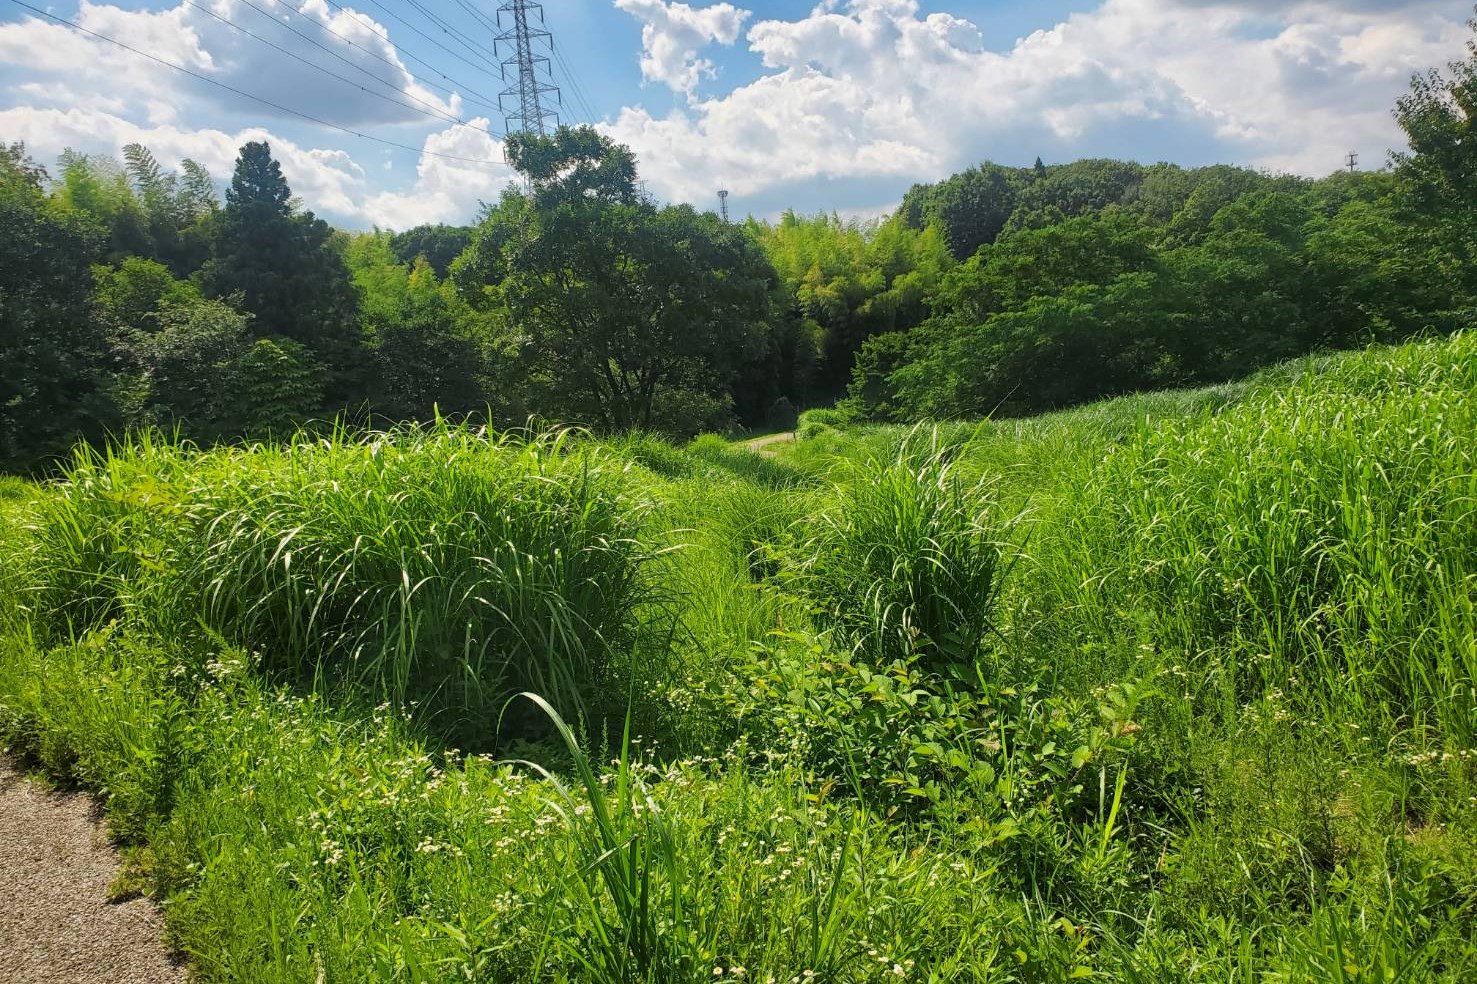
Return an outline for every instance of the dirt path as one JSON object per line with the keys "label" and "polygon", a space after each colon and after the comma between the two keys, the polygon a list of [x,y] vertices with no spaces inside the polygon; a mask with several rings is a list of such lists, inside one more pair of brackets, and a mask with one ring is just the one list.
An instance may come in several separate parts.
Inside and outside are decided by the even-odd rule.
{"label": "dirt path", "polygon": [[54,793],[25,778],[9,760],[0,755],[0,982],[7,984],[182,984],[188,979],[182,966],[171,958],[161,941],[162,921],[153,904],[143,897],[112,905],[105,900],[118,869],[118,859],[106,839],[100,805],[85,793]]}
{"label": "dirt path", "polygon": [[774,451],[765,451],[772,445],[784,442],[793,442],[796,436],[794,432],[786,432],[760,438],[746,443],[745,448],[752,452],[768,456],[773,455]]}

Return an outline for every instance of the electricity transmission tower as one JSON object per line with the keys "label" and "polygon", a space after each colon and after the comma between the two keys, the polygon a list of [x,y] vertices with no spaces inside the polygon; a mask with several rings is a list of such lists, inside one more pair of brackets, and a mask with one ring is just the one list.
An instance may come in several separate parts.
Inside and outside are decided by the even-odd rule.
{"label": "electricity transmission tower", "polygon": [[[496,52],[501,53],[503,44],[509,46],[512,54],[501,62],[502,78],[510,86],[498,95],[501,107],[505,98],[517,98],[519,108],[506,116],[508,130],[544,134],[549,130],[548,121],[552,120],[555,129],[559,123],[557,112],[547,107],[549,95],[562,107],[562,96],[558,88],[540,76],[550,75],[548,57],[534,53],[535,42],[543,42],[551,52],[553,48],[553,35],[543,27],[543,5],[533,0],[508,0],[497,9],[497,22],[502,31],[494,40]],[[509,78],[510,71],[517,73],[516,83]],[[504,15],[508,17],[511,25],[505,26]]]}
{"label": "electricity transmission tower", "polygon": [[718,195],[720,203],[720,213],[722,221],[727,225],[730,221],[730,216],[728,202],[729,194],[729,190],[719,190]]}

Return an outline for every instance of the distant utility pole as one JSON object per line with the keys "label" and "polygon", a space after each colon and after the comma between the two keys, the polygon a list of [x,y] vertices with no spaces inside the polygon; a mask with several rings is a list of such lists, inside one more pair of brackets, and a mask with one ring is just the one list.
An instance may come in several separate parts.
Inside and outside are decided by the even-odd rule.
{"label": "distant utility pole", "polygon": [[[540,78],[540,70],[546,77],[549,73],[549,58],[534,53],[534,41],[543,41],[552,52],[553,35],[541,26],[543,22],[542,4],[529,0],[509,0],[499,7],[497,13],[498,26],[505,29],[494,39],[495,49],[500,55],[503,45],[508,45],[513,53],[501,62],[502,78],[510,86],[499,94],[499,105],[505,98],[517,97],[519,109],[506,117],[508,131],[545,134],[549,128],[546,121],[552,120],[556,129],[559,122],[557,112],[547,108],[547,96],[552,94],[556,102],[562,106],[562,96],[556,86]],[[510,70],[516,73],[516,84],[509,79]],[[504,15],[508,15],[511,26],[505,27]],[[530,26],[536,16],[538,26]]]}
{"label": "distant utility pole", "polygon": [[1359,160],[1359,154],[1356,152],[1350,152],[1346,157],[1346,163],[1350,173],[1354,173]]}
{"label": "distant utility pole", "polygon": [[718,195],[720,203],[720,213],[722,221],[726,224],[730,223],[730,216],[728,202],[729,194],[729,190],[719,190]]}

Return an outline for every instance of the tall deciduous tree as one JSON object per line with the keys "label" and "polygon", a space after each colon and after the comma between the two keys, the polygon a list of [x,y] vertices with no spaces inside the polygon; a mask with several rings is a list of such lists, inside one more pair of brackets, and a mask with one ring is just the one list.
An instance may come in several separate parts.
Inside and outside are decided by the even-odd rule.
{"label": "tall deciduous tree", "polygon": [[509,408],[511,395],[486,385],[492,372],[492,333],[487,326],[495,319],[472,310],[450,284],[439,281],[430,263],[421,256],[409,267],[398,260],[393,237],[383,232],[354,236],[345,254],[362,297],[361,314],[373,357],[372,405],[376,415],[393,420],[430,420],[438,411],[444,415],[475,414],[488,409],[510,412],[497,414],[498,422],[522,424],[526,419],[526,407]]}
{"label": "tall deciduous tree", "polygon": [[[1405,180],[1415,212],[1436,229],[1452,253],[1452,264],[1460,270],[1469,293],[1477,293],[1477,40],[1468,40],[1468,59],[1451,63],[1444,74],[1436,70],[1412,78],[1410,91],[1398,101],[1395,115],[1409,142],[1411,153],[1394,155],[1399,173]],[[1477,32],[1476,18],[1468,23]]]}
{"label": "tall deciduous tree", "polygon": [[419,259],[425,259],[440,280],[446,277],[452,263],[466,248],[470,242],[472,231],[470,227],[439,224],[418,226],[393,236],[390,241],[391,248],[400,263],[412,265]]}
{"label": "tall deciduous tree", "polygon": [[[1016,209],[1021,191],[1036,178],[1035,173],[985,162],[932,186],[916,186],[907,193],[900,208],[900,215],[910,227],[920,229],[931,225],[939,229],[956,259],[967,261],[980,247],[995,242]],[[1037,169],[1043,176],[1047,171],[1037,158]]]}
{"label": "tall deciduous tree", "polygon": [[531,196],[512,190],[482,224],[453,274],[466,296],[505,305],[536,407],[563,419],[587,422],[605,429],[658,428],[680,433],[695,431],[727,411],[729,385],[738,366],[760,354],[770,316],[771,266],[746,232],[684,206],[658,208],[637,192],[635,162],[629,151],[588,128],[561,128],[553,138],[518,134],[508,141],[508,160],[533,183]]}

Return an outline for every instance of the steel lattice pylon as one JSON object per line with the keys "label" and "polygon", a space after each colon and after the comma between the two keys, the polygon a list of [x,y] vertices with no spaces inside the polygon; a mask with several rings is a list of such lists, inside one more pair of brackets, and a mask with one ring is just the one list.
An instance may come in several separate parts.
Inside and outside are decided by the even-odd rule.
{"label": "steel lattice pylon", "polygon": [[[496,50],[501,53],[503,45],[508,45],[513,53],[501,62],[503,80],[511,84],[499,96],[500,106],[505,98],[518,99],[518,111],[506,115],[507,130],[544,134],[548,132],[548,121],[552,120],[554,128],[559,125],[558,113],[546,107],[549,93],[562,107],[562,97],[558,88],[540,77],[549,75],[549,58],[534,53],[534,42],[541,39],[552,51],[553,35],[541,26],[543,22],[542,4],[528,0],[509,0],[499,7],[497,12],[498,26],[504,30],[495,39]],[[516,73],[516,83],[509,78],[510,70]],[[536,16],[538,27],[530,24]],[[511,23],[505,24],[505,14]]]}

